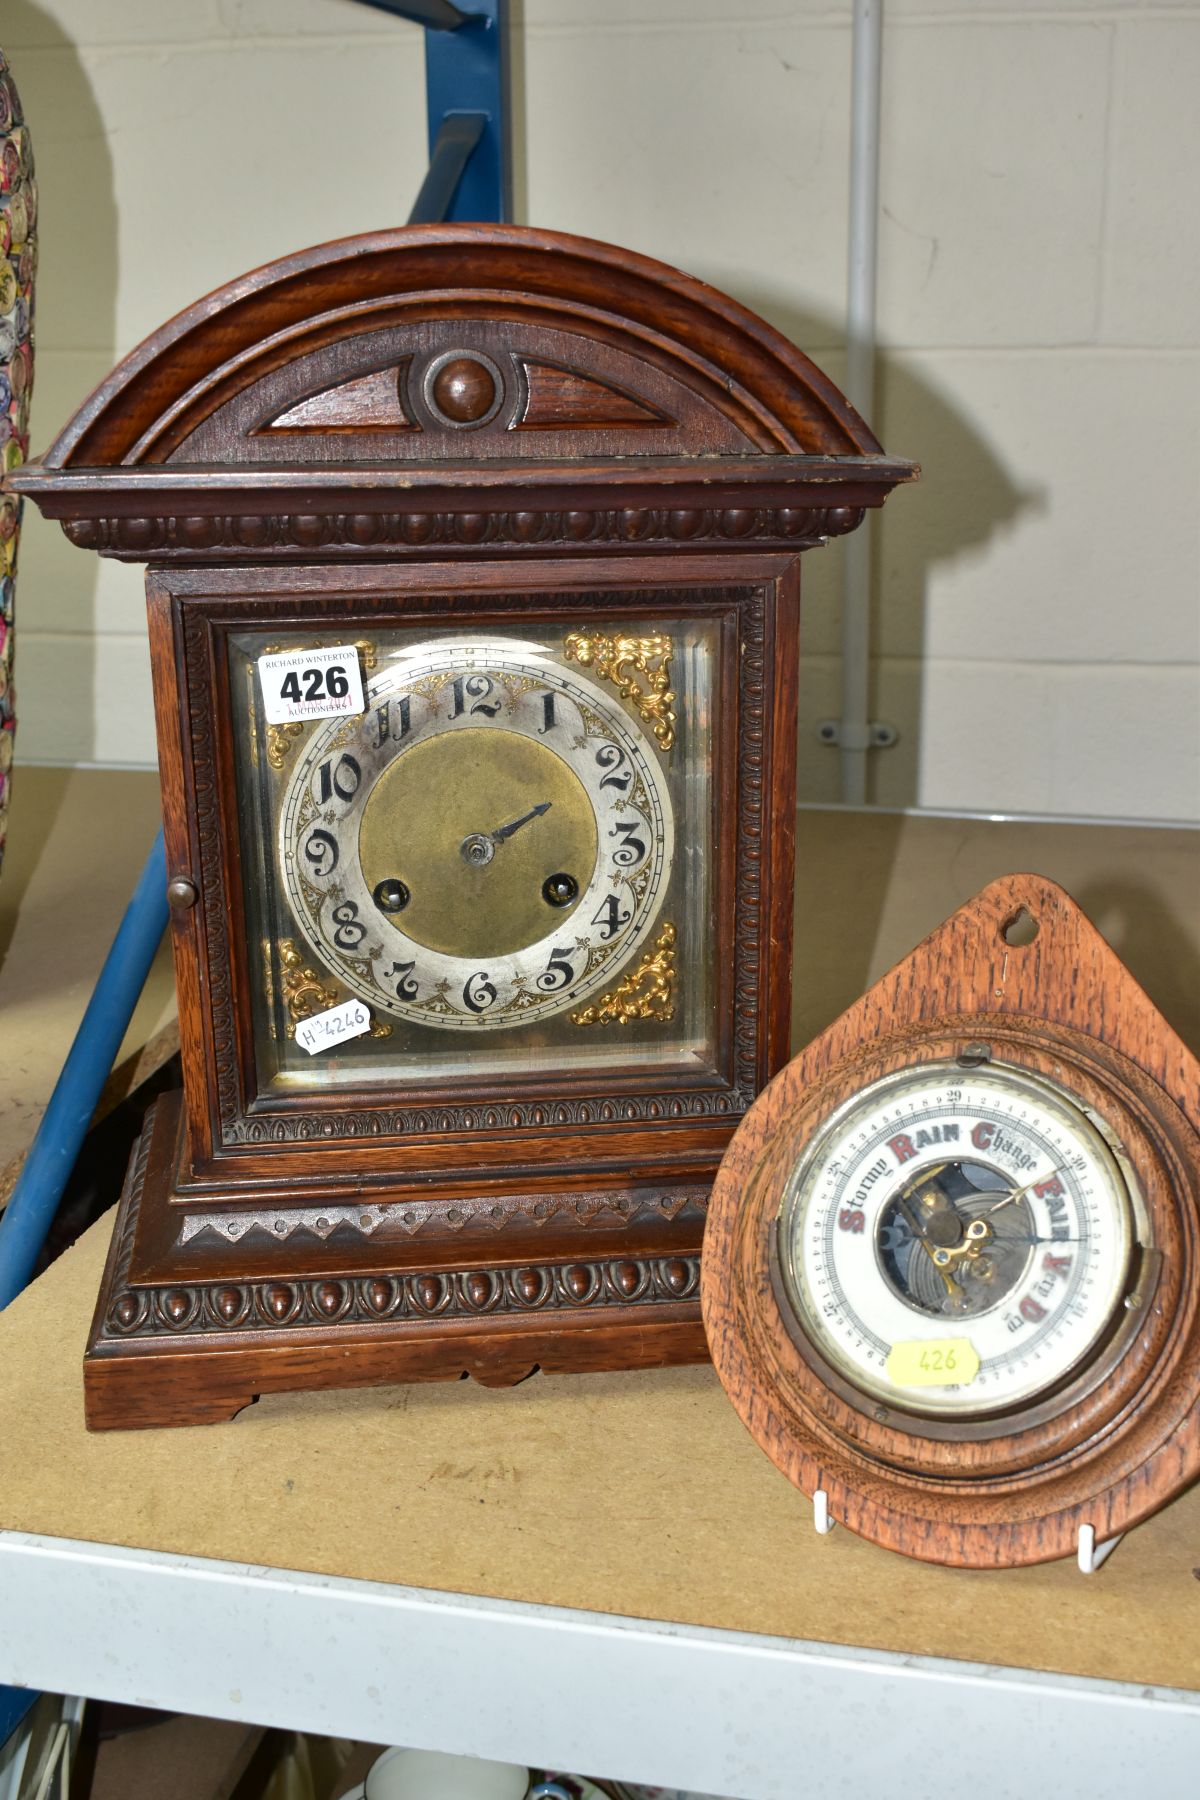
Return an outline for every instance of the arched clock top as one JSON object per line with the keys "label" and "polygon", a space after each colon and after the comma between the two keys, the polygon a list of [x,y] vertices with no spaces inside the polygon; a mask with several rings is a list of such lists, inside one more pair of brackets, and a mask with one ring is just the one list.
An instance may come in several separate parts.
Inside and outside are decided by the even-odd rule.
{"label": "arched clock top", "polygon": [[416,226],[329,243],[264,266],[195,303],[142,343],[87,400],[44,455],[7,478],[12,490],[29,494],[76,546],[135,562],[319,560],[659,553],[802,548],[853,530],[916,466],[885,456],[867,426],[821,370],[764,321],[699,280],[637,254],[576,237],[508,225]]}
{"label": "arched clock top", "polygon": [[657,261],[584,238],[524,228],[469,224],[412,227],[341,240],[278,260],[219,289],[173,318],[130,354],[76,414],[42,460],[46,470],[164,464],[321,463],[389,459],[642,455],[874,456],[881,448],[866,425],[818,368],[770,326],[721,293]]}

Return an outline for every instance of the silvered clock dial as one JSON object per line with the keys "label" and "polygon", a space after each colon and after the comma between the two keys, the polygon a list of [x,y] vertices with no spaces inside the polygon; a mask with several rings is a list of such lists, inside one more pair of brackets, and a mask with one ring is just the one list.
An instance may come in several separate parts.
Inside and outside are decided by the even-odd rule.
{"label": "silvered clock dial", "polygon": [[618,700],[576,669],[557,665],[532,644],[464,635],[415,646],[371,677],[362,718],[330,720],[309,735],[281,798],[277,851],[286,900],[312,953],[371,1009],[443,1030],[486,1032],[582,1008],[646,939],[662,908],[675,854],[672,804],[657,747]]}

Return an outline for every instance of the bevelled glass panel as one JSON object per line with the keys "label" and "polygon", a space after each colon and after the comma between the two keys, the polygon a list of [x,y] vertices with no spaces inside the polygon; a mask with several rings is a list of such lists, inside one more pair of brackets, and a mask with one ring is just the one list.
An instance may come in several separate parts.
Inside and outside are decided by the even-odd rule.
{"label": "bevelled glass panel", "polygon": [[[389,1084],[434,1090],[448,1081],[645,1069],[680,1083],[717,1077],[720,1034],[713,967],[717,777],[711,754],[715,710],[737,689],[733,671],[722,668],[720,618],[665,610],[659,617],[602,612],[583,630],[577,612],[553,624],[446,626],[430,620],[410,627],[231,633],[228,654],[258,1090],[262,1096]],[[363,679],[362,712],[267,722],[259,661],[265,654],[343,645]],[[299,660],[291,686],[296,707],[320,706],[323,687]],[[308,1026],[343,1006],[343,1020]]]}

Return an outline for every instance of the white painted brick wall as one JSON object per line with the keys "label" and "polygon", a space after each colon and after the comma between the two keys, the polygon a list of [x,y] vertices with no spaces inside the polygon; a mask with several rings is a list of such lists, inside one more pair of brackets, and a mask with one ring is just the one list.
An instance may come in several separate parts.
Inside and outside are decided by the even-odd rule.
{"label": "white painted brick wall", "polygon": [[[1200,361],[1200,0],[886,0],[880,304],[883,347],[874,422],[888,449],[922,461],[925,481],[891,500],[878,533],[873,713],[900,728],[900,745],[873,758],[873,797],[889,804],[1157,818],[1200,818]],[[0,30],[33,125],[43,206],[34,443],[41,447],[121,352],[207,288],[301,245],[402,220],[425,167],[422,35],[350,0],[4,0]],[[757,308],[842,379],[851,0],[525,0],[516,36],[520,218],[629,244],[696,272]],[[25,759],[148,762],[154,758],[139,571],[99,563],[32,516],[21,556],[19,755]],[[839,546],[806,557],[801,787],[807,799],[837,796],[837,756],[816,744],[815,720],[838,710]]]}

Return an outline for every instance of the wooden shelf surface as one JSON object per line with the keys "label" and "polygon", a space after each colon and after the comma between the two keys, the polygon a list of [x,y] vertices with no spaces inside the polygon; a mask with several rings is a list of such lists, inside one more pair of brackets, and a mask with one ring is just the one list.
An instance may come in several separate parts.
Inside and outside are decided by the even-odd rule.
{"label": "wooden shelf surface", "polygon": [[102,1221],[0,1318],[0,1528],[584,1610],[1179,1688],[1200,1689],[1200,1490],[1195,1490],[1129,1535],[1099,1575],[1084,1579],[1070,1562],[996,1574],[937,1570],[885,1553],[841,1530],[818,1539],[805,1501],[751,1443],[709,1368],[533,1379],[512,1390],[486,1391],[466,1382],[263,1399],[228,1424],[171,1431],[85,1433],[79,1359],[109,1230]]}
{"label": "wooden shelf surface", "polygon": [[[1098,1576],[1084,1579],[1069,1562],[1000,1574],[944,1571],[903,1561],[837,1530],[825,1540],[812,1533],[808,1506],[750,1442],[709,1368],[601,1376],[539,1377],[504,1392],[465,1383],[265,1398],[229,1424],[186,1430],[87,1435],[82,1422],[81,1354],[111,1224],[106,1217],[0,1318],[0,1529],[746,1632],[1193,1690],[1200,1689],[1200,1488],[1133,1532]],[[1035,867],[1072,890],[1184,1037],[1200,1040],[1196,838],[1184,831],[1073,827],[829,813],[801,815],[797,1028],[810,1036],[965,898],[997,874]]]}

